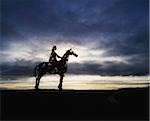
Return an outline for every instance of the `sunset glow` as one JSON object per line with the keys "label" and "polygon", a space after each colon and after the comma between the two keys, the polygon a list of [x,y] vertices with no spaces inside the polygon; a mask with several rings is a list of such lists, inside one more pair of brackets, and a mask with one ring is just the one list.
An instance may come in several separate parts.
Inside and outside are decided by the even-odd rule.
{"label": "sunset glow", "polygon": [[[81,75],[66,75],[64,79],[64,81],[63,85],[64,89],[68,89],[83,90],[106,90],[124,88],[146,87],[149,85],[150,81],[148,76],[140,76],[142,77],[134,76],[111,76],[107,76]],[[0,89],[34,89],[35,79],[36,78],[30,77],[28,78],[20,78],[16,80],[10,80],[0,81]],[[41,79],[40,88],[41,89],[57,89],[57,88],[59,81],[59,76],[53,75],[49,76],[46,76]]]}

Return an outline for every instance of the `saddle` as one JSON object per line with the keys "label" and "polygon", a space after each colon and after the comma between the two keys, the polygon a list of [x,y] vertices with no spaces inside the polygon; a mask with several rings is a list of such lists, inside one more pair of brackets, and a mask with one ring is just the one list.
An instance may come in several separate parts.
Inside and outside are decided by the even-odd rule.
{"label": "saddle", "polygon": [[58,70],[56,62],[55,64],[53,63],[48,63],[48,69],[47,69],[50,74],[54,74],[58,73]]}

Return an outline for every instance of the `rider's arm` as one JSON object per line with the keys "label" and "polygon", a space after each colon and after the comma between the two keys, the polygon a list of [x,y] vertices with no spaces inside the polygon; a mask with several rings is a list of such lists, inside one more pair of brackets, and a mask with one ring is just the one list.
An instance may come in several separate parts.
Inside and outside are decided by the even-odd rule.
{"label": "rider's arm", "polygon": [[62,58],[55,52],[54,53],[58,58]]}
{"label": "rider's arm", "polygon": [[56,55],[58,58],[62,58],[57,54]]}

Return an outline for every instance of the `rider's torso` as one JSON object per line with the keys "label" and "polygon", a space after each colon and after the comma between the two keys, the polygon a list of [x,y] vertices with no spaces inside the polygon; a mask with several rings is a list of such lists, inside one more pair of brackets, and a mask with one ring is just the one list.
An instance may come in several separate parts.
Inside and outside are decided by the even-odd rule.
{"label": "rider's torso", "polygon": [[50,56],[49,62],[52,63],[58,62],[57,61],[56,57],[57,55],[55,51],[53,51]]}

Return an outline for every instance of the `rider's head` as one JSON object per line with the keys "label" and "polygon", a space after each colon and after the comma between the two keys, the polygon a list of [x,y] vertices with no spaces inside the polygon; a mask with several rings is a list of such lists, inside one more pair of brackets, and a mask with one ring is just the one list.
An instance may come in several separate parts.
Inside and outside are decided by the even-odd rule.
{"label": "rider's head", "polygon": [[71,52],[73,52],[71,48],[68,50]]}
{"label": "rider's head", "polygon": [[56,50],[58,48],[55,46],[53,46],[52,50]]}

